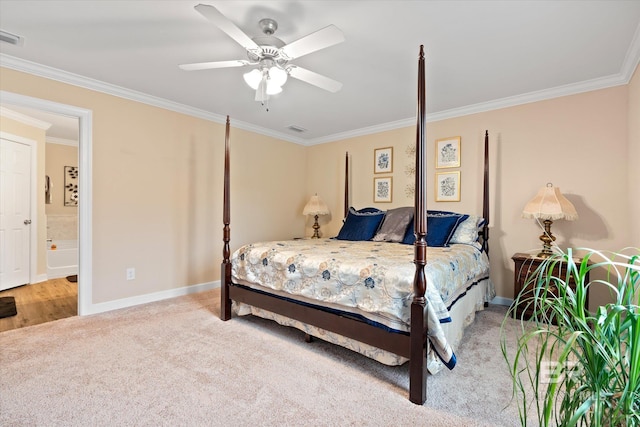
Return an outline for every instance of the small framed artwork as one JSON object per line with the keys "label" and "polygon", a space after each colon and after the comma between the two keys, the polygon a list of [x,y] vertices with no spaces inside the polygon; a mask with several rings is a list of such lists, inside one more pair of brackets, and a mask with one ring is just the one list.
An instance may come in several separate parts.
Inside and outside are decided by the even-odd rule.
{"label": "small framed artwork", "polygon": [[441,202],[460,201],[460,171],[456,171],[452,172],[440,172],[436,173],[435,186],[436,201]]}
{"label": "small framed artwork", "polygon": [[460,167],[461,137],[457,136],[455,137],[450,137],[436,140],[435,146],[436,148],[436,168],[449,168]]}
{"label": "small framed artwork", "polygon": [[387,147],[385,148],[374,149],[374,173],[378,174],[381,173],[393,173],[393,147]]}
{"label": "small framed artwork", "polygon": [[64,206],[78,206],[78,167],[70,166],[64,166]]}
{"label": "small framed artwork", "polygon": [[392,177],[374,178],[374,202],[379,203],[392,202]]}

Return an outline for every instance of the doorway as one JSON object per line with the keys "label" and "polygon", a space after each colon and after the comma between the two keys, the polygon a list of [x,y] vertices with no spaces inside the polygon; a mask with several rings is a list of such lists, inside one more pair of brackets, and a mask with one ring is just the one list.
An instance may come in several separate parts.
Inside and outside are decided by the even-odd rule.
{"label": "doorway", "polygon": [[78,288],[77,309],[79,315],[84,315],[94,313],[92,301],[92,166],[92,111],[84,108],[63,104],[4,91],[0,91],[1,102],[8,107],[12,105],[60,115],[77,119],[79,127],[78,144],[78,232],[79,249],[78,254]]}

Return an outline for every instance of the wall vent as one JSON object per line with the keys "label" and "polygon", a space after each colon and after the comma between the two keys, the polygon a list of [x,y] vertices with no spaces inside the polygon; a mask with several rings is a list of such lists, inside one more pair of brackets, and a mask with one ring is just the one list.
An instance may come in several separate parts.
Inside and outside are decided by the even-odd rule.
{"label": "wall vent", "polygon": [[20,36],[1,30],[0,31],[0,42],[4,42],[10,44],[20,46],[22,46],[24,42],[24,38]]}
{"label": "wall vent", "polygon": [[307,131],[307,129],[301,127],[296,125],[291,125],[286,128],[295,132],[302,133]]}

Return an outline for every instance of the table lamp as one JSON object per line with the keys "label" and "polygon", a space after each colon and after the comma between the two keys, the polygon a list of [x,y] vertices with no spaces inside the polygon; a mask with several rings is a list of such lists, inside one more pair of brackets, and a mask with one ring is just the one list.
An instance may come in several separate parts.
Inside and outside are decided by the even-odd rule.
{"label": "table lamp", "polygon": [[543,258],[547,258],[552,255],[551,245],[556,239],[551,232],[551,225],[554,220],[562,219],[569,220],[574,220],[578,219],[577,211],[570,201],[565,198],[561,193],[559,188],[548,182],[546,186],[539,190],[535,197],[527,203],[522,213],[522,218],[534,218],[537,220],[542,219],[544,226],[544,233],[539,237],[543,244],[543,249],[537,256]]}
{"label": "table lamp", "polygon": [[317,194],[313,196],[305,206],[303,211],[303,215],[313,215],[315,220],[313,225],[314,233],[312,238],[320,238],[319,231],[320,227],[318,223],[318,217],[321,215],[326,215],[331,214],[327,206]]}

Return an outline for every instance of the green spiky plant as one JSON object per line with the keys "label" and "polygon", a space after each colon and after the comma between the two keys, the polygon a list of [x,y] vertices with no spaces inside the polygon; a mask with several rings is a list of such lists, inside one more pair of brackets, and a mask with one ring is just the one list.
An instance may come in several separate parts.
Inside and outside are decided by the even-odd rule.
{"label": "green spiky plant", "polygon": [[[547,258],[529,278],[534,290],[517,296],[502,326],[501,348],[513,379],[513,396],[518,402],[520,421],[523,426],[535,419],[534,426],[616,426],[637,427],[640,423],[640,249],[634,248],[615,253],[606,253],[589,249],[580,250],[581,260],[575,260],[573,250]],[[592,311],[586,306],[588,288],[593,292],[596,287],[606,287],[611,294],[613,301]],[[533,311],[530,318],[520,318],[515,346],[507,340],[506,327],[512,327],[517,306]],[[566,266],[557,277],[552,274],[558,262]],[[566,284],[575,281],[575,290]]]}

